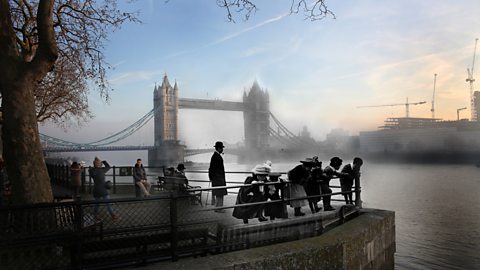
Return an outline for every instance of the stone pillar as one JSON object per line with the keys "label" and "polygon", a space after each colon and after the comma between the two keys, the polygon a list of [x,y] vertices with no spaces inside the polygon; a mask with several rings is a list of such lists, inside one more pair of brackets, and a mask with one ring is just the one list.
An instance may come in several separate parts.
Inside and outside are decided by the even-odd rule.
{"label": "stone pillar", "polygon": [[174,166],[184,161],[184,145],[181,145],[178,139],[178,95],[179,89],[177,83],[172,88],[166,74],[160,87],[155,86],[154,91],[154,142],[155,150],[149,150],[148,156],[149,158],[149,166]]}

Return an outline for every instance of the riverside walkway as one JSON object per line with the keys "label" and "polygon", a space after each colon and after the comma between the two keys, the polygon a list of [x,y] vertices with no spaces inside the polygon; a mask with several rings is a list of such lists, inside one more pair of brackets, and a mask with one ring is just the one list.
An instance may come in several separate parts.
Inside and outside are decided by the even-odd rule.
{"label": "riverside walkway", "polygon": [[[232,212],[235,207],[236,191],[241,184],[237,182],[226,182],[230,193],[225,198],[223,214],[215,211],[220,209],[207,204],[211,197],[208,187],[190,190],[183,194],[159,189],[157,185],[152,188],[152,196],[145,198],[135,198],[133,182],[120,182],[115,169],[107,177],[115,181],[110,200],[100,202],[100,216],[96,220],[92,212],[96,204],[89,192],[91,182],[85,179],[83,188],[85,192],[79,201],[61,200],[70,193],[64,179],[54,179],[53,190],[59,202],[35,206],[23,206],[8,207],[0,209],[0,216],[3,220],[0,232],[0,255],[5,269],[34,269],[27,263],[35,261],[39,269],[50,269],[54,265],[56,269],[101,269],[143,265],[161,261],[175,261],[185,257],[210,256],[231,251],[247,249],[320,235],[324,232],[357,216],[361,205],[344,205],[342,192],[333,193],[335,211],[311,213],[308,207],[304,207],[305,216],[294,216],[293,209],[287,205],[289,200],[283,196],[277,203],[283,203],[288,216],[262,222],[252,218],[247,225],[242,220],[233,217]],[[110,203],[114,211],[121,218],[114,220],[110,217],[105,209],[105,203]],[[23,255],[24,260],[18,262],[18,256],[26,247],[37,250]],[[201,192],[201,204],[193,201],[190,192]],[[189,180],[191,185],[206,183],[204,180]]]}

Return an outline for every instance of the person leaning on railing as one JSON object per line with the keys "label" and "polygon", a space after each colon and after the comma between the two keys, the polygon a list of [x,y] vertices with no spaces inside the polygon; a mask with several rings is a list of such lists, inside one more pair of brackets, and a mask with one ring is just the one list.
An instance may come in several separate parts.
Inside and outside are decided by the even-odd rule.
{"label": "person leaning on railing", "polygon": [[348,192],[350,193],[343,194],[346,204],[353,204],[352,193],[352,187],[354,183],[354,179],[357,177],[360,177],[360,169],[363,164],[363,160],[359,157],[355,157],[352,164],[347,164],[344,166],[339,174],[341,189],[342,192]]}
{"label": "person leaning on railing", "polygon": [[[308,197],[309,196],[318,196],[321,194],[320,187],[320,183],[322,176],[323,171],[322,170],[322,162],[318,161],[318,157],[316,156],[312,159],[316,161],[316,162],[311,171],[311,176],[308,180],[304,187],[305,187],[305,191]],[[320,197],[316,197],[314,198],[309,198],[308,200],[310,209],[312,213],[313,214],[317,212],[321,211],[322,208],[318,206],[318,202],[322,199]]]}
{"label": "person leaning on railing", "polygon": [[[248,176],[244,182],[245,185],[251,185],[247,186],[241,187],[238,193],[236,201],[236,205],[267,201],[264,195],[265,187],[266,186],[257,184],[264,184],[267,180],[267,176],[270,172],[270,167],[263,165],[256,165],[254,169],[252,169],[252,176]],[[263,211],[266,205],[253,205],[241,207],[236,207],[233,211],[232,215],[238,219],[242,219],[245,224],[247,224],[249,219],[256,218],[261,222],[267,220],[263,215]]]}
{"label": "person leaning on railing", "polygon": [[[297,166],[288,172],[288,178],[290,182],[290,199],[293,199],[307,197],[304,186],[303,186],[308,180],[311,177],[310,172],[312,168],[318,164],[318,160],[311,158],[306,158],[305,160],[299,161],[303,164]],[[290,204],[294,209],[294,216],[303,216],[306,214],[301,211],[301,207],[307,205],[307,200],[303,199],[299,199],[295,200],[291,200]]]}
{"label": "person leaning on railing", "polygon": [[[330,185],[330,180],[335,177],[339,176],[339,172],[338,171],[343,161],[338,157],[334,157],[330,159],[330,163],[323,171],[322,180],[320,183],[321,191],[322,195],[332,193],[332,191],[329,185]],[[332,211],[336,209],[331,206],[331,195],[325,195],[327,196],[323,196],[323,199],[324,211]]]}

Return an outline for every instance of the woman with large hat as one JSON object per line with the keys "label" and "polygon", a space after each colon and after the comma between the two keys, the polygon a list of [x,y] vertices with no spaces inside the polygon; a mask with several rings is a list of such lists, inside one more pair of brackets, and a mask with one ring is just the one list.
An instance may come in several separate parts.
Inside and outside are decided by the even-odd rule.
{"label": "woman with large hat", "polygon": [[[263,185],[257,185],[267,181],[267,177],[271,170],[269,166],[264,164],[262,165],[257,165],[252,171],[252,176],[247,177],[244,183],[246,185],[251,184],[251,186],[241,187],[237,196],[236,205],[266,201],[264,194],[265,186]],[[264,221],[268,220],[263,216],[263,211],[265,207],[262,203],[262,205],[255,205],[240,207],[236,207],[233,212],[233,216],[239,219],[243,219],[243,221],[246,225],[248,223],[248,219],[256,218],[260,221]]]}
{"label": "woman with large hat", "polygon": [[294,168],[288,172],[288,178],[290,182],[290,206],[294,208],[294,216],[303,216],[306,214],[301,211],[301,207],[308,205],[306,199],[296,199],[298,198],[307,197],[304,186],[307,182],[311,176],[310,172],[312,168],[318,164],[318,160],[311,158],[306,158],[306,159],[299,161],[303,164],[298,165]]}

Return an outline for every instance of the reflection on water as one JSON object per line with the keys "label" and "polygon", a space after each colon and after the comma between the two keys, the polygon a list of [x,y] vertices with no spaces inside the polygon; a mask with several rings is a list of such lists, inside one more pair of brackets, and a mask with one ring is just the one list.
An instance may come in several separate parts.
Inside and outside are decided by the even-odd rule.
{"label": "reflection on water", "polygon": [[388,209],[396,212],[397,247],[396,258],[396,269],[480,269],[480,204],[480,169],[470,165],[390,165],[366,164],[362,176],[362,197],[364,201],[364,207]]}

